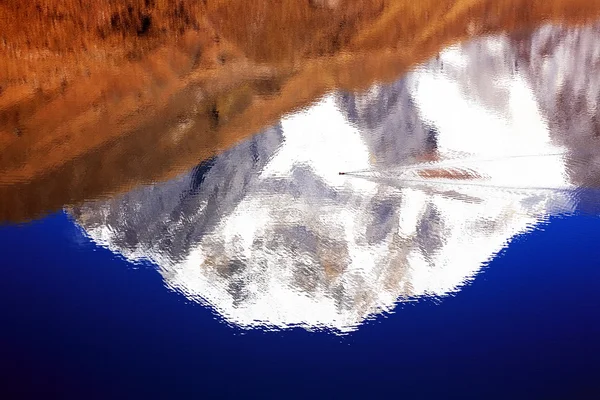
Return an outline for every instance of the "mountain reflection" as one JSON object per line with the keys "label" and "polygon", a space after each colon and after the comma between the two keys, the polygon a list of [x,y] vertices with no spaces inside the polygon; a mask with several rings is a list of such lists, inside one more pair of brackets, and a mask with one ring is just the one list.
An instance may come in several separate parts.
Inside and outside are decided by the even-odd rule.
{"label": "mountain reflection", "polygon": [[[282,118],[276,125],[199,165],[193,171],[169,182],[142,187],[109,200],[94,201],[68,210],[92,240],[133,261],[145,259],[155,263],[168,286],[215,309],[226,321],[242,327],[329,329],[343,333],[354,329],[373,316],[394,310],[396,303],[422,297],[441,297],[456,292],[516,235],[527,231],[551,214],[573,212],[579,205],[576,188],[598,185],[598,119],[600,50],[596,44],[600,34],[600,25],[572,29],[548,25],[527,36],[507,35],[485,37],[447,49],[392,85],[377,85],[362,93],[331,93],[305,110]],[[404,167],[417,164],[417,170]],[[340,172],[364,171],[344,175]]]}

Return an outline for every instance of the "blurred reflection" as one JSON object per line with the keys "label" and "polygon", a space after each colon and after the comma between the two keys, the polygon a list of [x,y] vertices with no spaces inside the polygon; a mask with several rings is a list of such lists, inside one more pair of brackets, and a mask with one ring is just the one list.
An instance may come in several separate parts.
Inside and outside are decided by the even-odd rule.
{"label": "blurred reflection", "polygon": [[506,35],[486,37],[447,49],[392,85],[377,85],[362,93],[335,92],[303,111],[284,117],[278,124],[196,167],[192,172],[166,183],[143,187],[110,200],[90,202],[69,211],[92,239],[133,261],[146,259],[156,263],[168,286],[214,308],[227,322],[244,327],[331,329],[342,332],[353,330],[370,317],[393,309],[396,303],[422,297],[441,297],[457,291],[514,236],[526,231],[551,214],[573,212],[579,205],[578,189],[597,184],[599,76],[600,52],[596,44],[600,34],[600,25],[574,29],[548,25],[525,37]]}
{"label": "blurred reflection", "polygon": [[429,0],[414,1],[360,0],[270,1],[263,0],[159,1],[140,0],[85,3],[76,1],[48,0],[42,3],[4,0],[0,6],[0,223],[26,221],[73,204],[126,192],[143,184],[168,181],[277,122],[285,114],[304,108],[333,90],[362,91],[377,82],[392,82],[418,64],[426,61],[448,45],[490,33],[526,31],[548,21],[575,24],[589,23],[600,16],[600,2],[584,0],[508,0],[494,3],[486,0]]}

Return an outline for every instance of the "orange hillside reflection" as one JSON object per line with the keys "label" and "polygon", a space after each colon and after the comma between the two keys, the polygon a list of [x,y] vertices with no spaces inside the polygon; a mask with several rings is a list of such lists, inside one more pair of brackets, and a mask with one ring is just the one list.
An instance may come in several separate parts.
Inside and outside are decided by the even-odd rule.
{"label": "orange hillside reflection", "polygon": [[3,149],[0,161],[0,221],[26,221],[68,205],[121,193],[143,184],[171,179],[278,121],[282,116],[307,107],[334,89],[364,90],[375,82],[390,82],[450,44],[492,32],[525,30],[551,20],[575,25],[593,21],[600,13],[600,3],[593,1],[510,0],[491,2],[480,0],[413,1],[353,0],[299,2],[290,0],[275,3],[258,0],[241,2],[219,1],[183,1],[177,10],[158,2],[133,1],[130,10],[112,0],[82,9],[79,2],[50,0],[41,7],[11,0],[0,3],[1,54],[0,59],[0,143]]}

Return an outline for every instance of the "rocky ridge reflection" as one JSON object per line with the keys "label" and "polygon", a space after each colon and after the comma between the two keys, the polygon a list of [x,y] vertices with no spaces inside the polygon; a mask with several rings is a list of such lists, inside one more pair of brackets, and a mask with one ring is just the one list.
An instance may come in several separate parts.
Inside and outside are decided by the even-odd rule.
{"label": "rocky ridge reflection", "polygon": [[[110,200],[89,203],[69,211],[92,239],[131,260],[148,259],[157,265],[168,286],[215,309],[228,322],[241,327],[329,329],[339,332],[351,331],[373,316],[393,310],[397,303],[421,297],[441,297],[458,291],[514,236],[526,231],[551,214],[575,210],[578,201],[571,192],[559,190],[496,190],[490,186],[574,188],[593,180],[594,170],[581,168],[572,160],[594,161],[597,131],[598,75],[593,73],[600,59],[596,43],[600,33],[599,25],[576,29],[548,26],[523,39],[512,36],[488,37],[448,49],[434,59],[390,86],[377,86],[362,94],[337,93],[329,95],[308,109],[282,119],[280,123],[171,182],[142,188]],[[416,184],[406,185],[398,179],[387,179],[396,166],[427,159],[497,159],[476,164],[474,176],[451,175],[432,180],[414,175]],[[338,171],[367,170],[385,173],[386,179],[365,179],[354,176],[339,176]],[[548,156],[513,158],[506,156],[540,154]],[[488,185],[465,185],[483,179]]]}

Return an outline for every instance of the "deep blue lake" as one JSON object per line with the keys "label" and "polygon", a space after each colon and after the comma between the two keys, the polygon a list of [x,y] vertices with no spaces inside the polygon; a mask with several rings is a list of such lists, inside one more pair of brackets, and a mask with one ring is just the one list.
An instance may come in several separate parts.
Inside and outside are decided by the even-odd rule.
{"label": "deep blue lake", "polygon": [[136,398],[211,397],[282,397],[357,398],[392,395],[413,398],[593,398],[600,390],[598,362],[600,323],[596,313],[600,305],[597,234],[600,224],[598,217],[580,216],[552,219],[537,230],[514,239],[510,246],[494,259],[473,282],[456,295],[440,301],[424,300],[398,307],[395,312],[365,324],[357,331],[344,337],[298,329],[283,332],[243,331],[222,323],[211,311],[163,287],[161,276],[148,264],[136,267],[85,240],[62,213],[24,227],[0,229],[4,265],[0,292],[3,321],[1,333],[3,389],[15,394],[33,394],[73,398],[132,397]]}
{"label": "deep blue lake", "polygon": [[[0,225],[0,392],[7,398],[109,399],[250,398],[563,399],[600,398],[600,245],[600,123],[599,24],[572,28],[547,24],[523,36],[489,35],[450,47],[391,83],[376,83],[365,91],[333,91],[248,137],[198,160],[197,165],[168,179],[138,184],[105,195],[73,202],[33,221]],[[183,121],[167,134],[174,142],[194,133],[194,123]]]}

